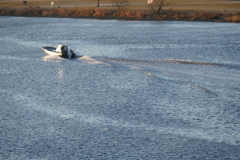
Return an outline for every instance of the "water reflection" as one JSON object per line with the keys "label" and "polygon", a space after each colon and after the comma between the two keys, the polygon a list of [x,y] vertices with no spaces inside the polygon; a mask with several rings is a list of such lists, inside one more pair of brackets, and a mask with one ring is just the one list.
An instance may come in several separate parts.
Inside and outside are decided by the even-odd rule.
{"label": "water reflection", "polygon": [[54,76],[55,78],[53,79],[56,79],[56,83],[54,83],[55,88],[57,97],[61,99],[63,94],[64,94],[65,90],[64,88],[65,80],[65,74],[63,62],[64,59],[60,57],[56,56],[49,55],[42,58],[44,59],[42,60],[46,61],[50,61],[54,62],[53,64]]}
{"label": "water reflection", "polygon": [[[60,62],[65,59],[62,58],[57,56],[51,55],[47,55],[41,58],[45,61],[58,61]],[[61,63],[59,63],[58,70],[57,78],[61,80],[61,82],[64,78],[64,74],[63,67]]]}
{"label": "water reflection", "polygon": [[61,65],[58,69],[58,78],[62,80],[64,79],[64,73]]}

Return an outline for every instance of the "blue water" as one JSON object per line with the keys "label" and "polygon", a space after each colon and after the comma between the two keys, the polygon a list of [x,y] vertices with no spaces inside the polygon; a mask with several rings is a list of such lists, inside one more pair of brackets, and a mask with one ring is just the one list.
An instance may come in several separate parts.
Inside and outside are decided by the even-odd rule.
{"label": "blue water", "polygon": [[[240,30],[240,25],[232,23],[186,22],[167,22],[99,20],[56,18],[0,17],[0,117],[0,159],[50,159],[183,159],[240,159]],[[42,45],[56,45],[60,43],[68,44],[70,49],[77,53],[78,57],[70,60],[47,55],[40,49]]]}

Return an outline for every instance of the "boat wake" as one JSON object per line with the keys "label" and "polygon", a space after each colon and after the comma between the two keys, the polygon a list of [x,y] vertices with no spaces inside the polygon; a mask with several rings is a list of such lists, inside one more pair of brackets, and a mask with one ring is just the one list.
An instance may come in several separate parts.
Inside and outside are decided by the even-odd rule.
{"label": "boat wake", "polygon": [[[238,65],[222,64],[218,63],[202,62],[186,60],[176,60],[170,59],[160,60],[162,59],[142,60],[120,59],[114,58],[96,57],[86,56],[78,56],[73,59],[67,59],[56,56],[48,56],[43,57],[43,61],[64,61],[85,63],[93,65],[104,65],[118,69],[138,71],[144,75],[160,80],[182,85],[189,85],[195,88],[199,89],[204,92],[216,96],[221,96],[225,89],[233,90],[227,86],[221,84],[228,84],[236,87],[239,83],[240,76],[240,66]],[[231,91],[230,95],[234,94]]]}
{"label": "boat wake", "polygon": [[89,56],[83,56],[77,59],[82,60],[86,60],[87,63],[92,64],[103,64],[109,66],[113,66],[110,64],[97,59],[95,59]]}
{"label": "boat wake", "polygon": [[138,60],[124,59],[106,58],[97,58],[100,60],[115,62],[128,63],[140,64],[145,65],[157,65],[157,66],[165,64],[186,64],[206,66],[224,67],[231,68],[240,69],[240,65],[228,64],[217,63],[209,62],[194,61],[190,60],[172,59],[159,59],[153,60],[155,59],[145,60]]}
{"label": "boat wake", "polygon": [[64,60],[64,58],[57,56],[52,55],[48,55],[41,58],[45,61],[59,61]]}
{"label": "boat wake", "polygon": [[[109,64],[113,67],[118,68],[123,68],[138,71],[148,76],[159,79],[159,80],[164,81],[185,85],[189,85],[195,88],[199,89],[204,92],[215,96],[228,97],[231,99],[236,96],[223,95],[222,94],[229,90],[230,95],[234,94],[230,90],[232,90],[230,86],[237,86],[239,84],[240,74],[240,65],[225,64],[208,62],[204,62],[185,60],[178,60],[168,59],[160,60],[162,59],[152,60],[134,60],[128,59],[106,58],[97,58],[95,59]],[[221,84],[228,84],[228,86]]]}

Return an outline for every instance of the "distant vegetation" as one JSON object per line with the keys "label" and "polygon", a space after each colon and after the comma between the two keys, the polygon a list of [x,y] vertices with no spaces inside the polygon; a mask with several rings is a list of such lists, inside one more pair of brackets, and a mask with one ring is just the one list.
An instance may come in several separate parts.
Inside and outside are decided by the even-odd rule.
{"label": "distant vegetation", "polygon": [[152,11],[142,10],[115,9],[104,9],[97,7],[86,8],[86,7],[62,8],[51,8],[53,9],[46,8],[42,8],[38,6],[29,6],[29,7],[18,9],[12,9],[8,8],[0,9],[0,15],[5,16],[22,16],[45,17],[61,17],[82,18],[86,18],[109,19],[115,19],[138,20],[167,20],[174,21],[172,20],[185,21],[200,21],[223,22],[231,22],[240,23],[240,12],[236,14],[225,13],[207,12],[179,11],[175,11],[169,10],[161,11],[160,14]]}

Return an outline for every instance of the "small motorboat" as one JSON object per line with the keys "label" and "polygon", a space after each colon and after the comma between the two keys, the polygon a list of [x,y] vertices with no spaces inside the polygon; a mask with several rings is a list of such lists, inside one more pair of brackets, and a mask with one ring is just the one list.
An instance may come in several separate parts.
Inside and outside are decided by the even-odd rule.
{"label": "small motorboat", "polygon": [[58,45],[57,48],[48,46],[42,46],[42,49],[46,54],[58,56],[65,58],[75,58],[76,56],[76,54],[71,50],[72,49],[68,50],[68,46],[66,45]]}

